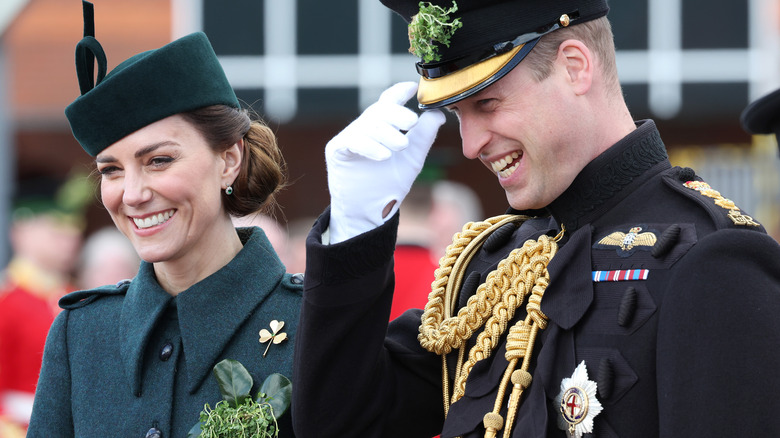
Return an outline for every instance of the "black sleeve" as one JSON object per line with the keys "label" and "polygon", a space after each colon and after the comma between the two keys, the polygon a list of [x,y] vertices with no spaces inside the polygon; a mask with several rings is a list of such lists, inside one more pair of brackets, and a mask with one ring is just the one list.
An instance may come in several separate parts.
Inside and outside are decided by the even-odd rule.
{"label": "black sleeve", "polygon": [[378,228],[336,245],[323,245],[320,240],[329,218],[327,210],[318,220],[307,240],[307,265],[301,314],[296,339],[292,414],[296,437],[430,437],[440,432],[443,419],[441,395],[441,361],[439,357],[422,349],[416,338],[419,325],[419,312],[410,311],[388,325],[394,282],[392,254],[394,250],[398,215]]}
{"label": "black sleeve", "polygon": [[722,230],[705,237],[675,266],[660,314],[657,356],[657,370],[660,423],[660,437],[716,436],[780,436],[780,418],[777,414],[780,381],[777,377],[780,362],[780,246],[766,234],[742,230]]}

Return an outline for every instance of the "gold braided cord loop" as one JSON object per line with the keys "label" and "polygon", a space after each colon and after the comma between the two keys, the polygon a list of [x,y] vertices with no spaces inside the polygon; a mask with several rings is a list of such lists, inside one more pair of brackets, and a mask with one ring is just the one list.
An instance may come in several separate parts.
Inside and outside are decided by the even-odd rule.
{"label": "gold braided cord loop", "polygon": [[[493,349],[497,346],[501,336],[506,332],[509,321],[514,317],[515,310],[523,304],[527,295],[532,294],[532,289],[543,291],[549,281],[549,274],[547,270],[547,265],[558,249],[556,242],[548,236],[542,234],[537,241],[529,240],[520,248],[513,250],[507,259],[501,261],[497,269],[489,275],[485,287],[486,292],[492,289],[495,295],[501,298],[494,306],[491,316],[485,324],[484,330],[478,335],[476,343],[469,353],[469,358],[457,375],[453,392],[452,403],[458,400],[465,394],[465,384],[470,371],[477,362],[486,358],[490,357]],[[476,294],[480,295],[481,287]],[[497,276],[501,281],[494,280]]]}
{"label": "gold braided cord loop", "polygon": [[526,308],[529,315],[540,329],[545,329],[547,325],[547,316],[542,312],[540,307],[543,294],[549,283],[549,278],[547,275],[546,277],[540,278],[532,290],[532,294],[529,298],[529,301]]}
{"label": "gold braided cord loop", "polygon": [[[547,316],[541,311],[540,306],[543,294],[549,282],[548,275],[538,279],[526,306],[527,315],[523,321],[519,321],[511,327],[507,336],[507,348],[504,356],[509,362],[504,378],[501,383],[493,412],[495,413],[500,411],[507,384],[506,377],[511,374],[511,382],[513,386],[509,399],[506,424],[503,437],[510,438],[513,425],[523,391],[530,386],[533,377],[528,371],[537,333],[547,326]],[[520,369],[515,369],[520,358],[522,362]],[[492,436],[491,432],[486,432],[485,437]],[[563,235],[561,234],[554,239],[554,243]]]}
{"label": "gold braided cord loop", "polygon": [[[445,255],[440,260],[440,266],[435,272],[435,277],[421,321],[418,338],[423,347],[442,356],[442,388],[445,417],[449,409],[449,380],[446,354],[454,348],[459,348],[456,370],[461,368],[465,351],[460,347],[466,339],[470,338],[472,331],[480,326],[495,303],[495,296],[490,302],[479,305],[470,299],[466,307],[472,309],[471,313],[461,315],[463,322],[456,318],[450,317],[455,306],[466,266],[492,232],[509,222],[523,222],[528,217],[516,215],[500,215],[481,222],[470,222],[464,225],[461,231],[454,235],[452,244],[447,247]],[[462,336],[458,338],[456,329],[460,324]],[[471,324],[467,324],[466,319],[470,320]],[[468,333],[468,337],[461,337]]]}
{"label": "gold braided cord loop", "polygon": [[524,321],[519,321],[518,323],[511,327],[507,338],[507,351],[505,356],[509,360],[522,358],[528,346],[531,333],[531,326],[525,324]]}
{"label": "gold braided cord loop", "polygon": [[[479,222],[471,222],[464,225],[463,229],[453,237],[453,243],[447,247],[446,254],[440,260],[440,266],[435,272],[435,278],[421,320],[418,338],[423,348],[440,355],[445,354],[462,345],[483,323],[490,316],[493,306],[502,298],[490,289],[485,293],[478,293],[470,298],[467,305],[459,311],[456,317],[449,316],[457,300],[457,294],[462,280],[463,272],[471,259],[481,246],[482,242],[496,229],[508,222],[525,220],[527,217],[512,215],[502,215]],[[484,291],[484,285],[479,288]]]}
{"label": "gold braided cord loop", "polygon": [[[465,383],[476,362],[490,356],[519,307],[528,299],[526,306],[527,316],[512,327],[508,333],[506,358],[510,362],[500,384],[493,411],[485,415],[486,437],[495,437],[505,421],[499,413],[510,381],[512,385],[504,437],[509,437],[523,390],[530,385],[532,378],[528,370],[537,332],[547,326],[547,318],[540,308],[542,296],[549,282],[548,264],[557,251],[557,242],[563,235],[563,230],[554,239],[542,234],[537,241],[530,240],[499,263],[497,269],[489,274],[485,283],[481,285],[455,317],[450,316],[456,306],[458,295],[466,268],[485,240],[495,230],[509,222],[521,223],[529,218],[522,216],[505,215],[488,219],[484,222],[468,223],[454,237],[435,274],[429,299],[422,316],[418,339],[424,348],[442,356],[443,403],[446,417],[450,405],[461,398],[465,392]],[[459,350],[452,397],[448,396],[450,383],[446,355],[454,349]],[[484,326],[465,363],[465,342]],[[521,360],[520,369],[516,369]]]}
{"label": "gold braided cord loop", "polygon": [[[506,371],[507,374],[511,373],[511,382],[513,385],[508,404],[507,417],[504,438],[509,438],[523,391],[530,386],[532,379],[531,374],[527,371],[530,364],[530,359],[534,346],[537,333],[540,328],[533,319],[529,310],[529,314],[524,321],[520,321],[510,329],[510,336],[516,326],[517,327],[516,334],[520,339],[517,343],[513,343],[512,349],[508,343],[506,355],[504,356],[510,361]],[[505,391],[506,381],[502,381],[500,390],[501,398],[497,398],[493,412],[499,412]],[[515,369],[520,358],[523,359],[520,369]]]}

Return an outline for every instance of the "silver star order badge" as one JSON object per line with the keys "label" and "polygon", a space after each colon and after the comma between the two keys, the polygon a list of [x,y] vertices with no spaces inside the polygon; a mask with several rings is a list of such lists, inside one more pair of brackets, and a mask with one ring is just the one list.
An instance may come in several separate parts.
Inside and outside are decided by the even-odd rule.
{"label": "silver star order badge", "polygon": [[596,397],[597,387],[596,382],[589,380],[587,370],[583,360],[576,368],[571,378],[564,378],[561,383],[561,391],[556,397],[556,403],[561,414],[558,418],[558,427],[563,430],[568,431],[571,438],[580,438],[583,434],[593,432],[593,419],[604,409]]}

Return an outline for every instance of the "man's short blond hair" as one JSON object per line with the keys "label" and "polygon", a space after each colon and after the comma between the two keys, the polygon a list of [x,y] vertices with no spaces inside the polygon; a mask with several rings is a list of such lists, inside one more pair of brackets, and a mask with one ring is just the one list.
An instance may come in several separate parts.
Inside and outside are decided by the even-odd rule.
{"label": "man's short blond hair", "polygon": [[622,96],[616,67],[614,39],[610,23],[606,17],[602,17],[587,22],[560,29],[543,36],[522,62],[530,67],[536,80],[540,82],[549,76],[560,45],[565,40],[573,39],[581,41],[595,54],[606,82],[605,87],[610,93],[615,92]]}

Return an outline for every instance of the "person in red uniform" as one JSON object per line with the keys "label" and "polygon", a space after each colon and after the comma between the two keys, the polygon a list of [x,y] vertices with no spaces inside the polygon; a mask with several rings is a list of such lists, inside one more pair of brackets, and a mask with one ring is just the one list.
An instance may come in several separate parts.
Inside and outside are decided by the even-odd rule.
{"label": "person in red uniform", "polygon": [[13,257],[2,274],[0,285],[0,432],[3,437],[13,434],[10,430],[23,431],[29,421],[47,333],[58,311],[57,300],[66,293],[74,290],[71,277],[82,244],[83,217],[79,212],[91,195],[84,185],[88,180],[74,177],[62,186],[52,179],[38,178],[20,181],[14,203],[14,210],[9,234]]}

